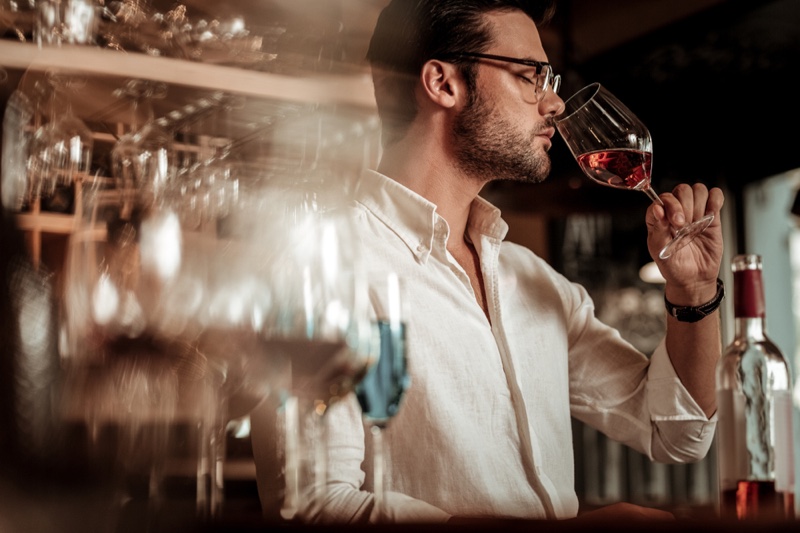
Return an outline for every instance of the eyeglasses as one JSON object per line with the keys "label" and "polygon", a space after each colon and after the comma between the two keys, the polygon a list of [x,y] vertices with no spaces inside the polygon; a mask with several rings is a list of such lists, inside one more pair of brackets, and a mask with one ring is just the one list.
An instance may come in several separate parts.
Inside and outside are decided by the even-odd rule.
{"label": "eyeglasses", "polygon": [[519,75],[533,85],[534,91],[537,101],[542,98],[547,90],[551,89],[554,94],[558,94],[561,83],[561,76],[554,73],[550,63],[533,60],[509,57],[490,54],[467,52],[459,52],[441,55],[442,60],[457,58],[475,59],[474,60],[482,59],[498,61],[522,65],[535,68],[536,72],[534,77]]}

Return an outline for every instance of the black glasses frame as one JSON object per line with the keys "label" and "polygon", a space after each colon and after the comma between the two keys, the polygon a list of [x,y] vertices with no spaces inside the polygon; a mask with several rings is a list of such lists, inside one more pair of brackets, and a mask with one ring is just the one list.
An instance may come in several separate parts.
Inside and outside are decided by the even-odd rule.
{"label": "black glasses frame", "polygon": [[561,83],[561,76],[554,72],[551,64],[547,62],[490,54],[471,52],[455,52],[440,55],[438,58],[443,60],[463,58],[468,59],[484,59],[504,62],[532,67],[536,69],[536,77],[540,76],[545,69],[547,69],[547,73],[541,87],[537,87],[537,98],[541,98],[549,89],[555,94],[558,94]]}
{"label": "black glasses frame", "polygon": [[442,54],[441,59],[452,58],[466,58],[485,59],[513,63],[536,68],[536,74],[539,75],[545,67],[550,67],[552,73],[552,67],[550,63],[533,60],[490,54],[471,52],[459,52],[455,53]]}

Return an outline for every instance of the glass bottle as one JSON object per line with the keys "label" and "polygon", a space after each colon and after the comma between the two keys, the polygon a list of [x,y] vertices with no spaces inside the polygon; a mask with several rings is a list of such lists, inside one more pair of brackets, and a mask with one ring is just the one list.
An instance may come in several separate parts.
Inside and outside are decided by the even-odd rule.
{"label": "glass bottle", "polygon": [[792,494],[779,492],[775,487],[776,473],[776,404],[791,391],[791,376],[786,358],[766,334],[765,319],[765,303],[761,256],[753,254],[742,254],[732,259],[735,328],[734,339],[724,350],[716,372],[716,381],[718,412],[717,443],[720,498],[720,517],[729,519],[752,520],[778,520],[789,518],[793,507]]}

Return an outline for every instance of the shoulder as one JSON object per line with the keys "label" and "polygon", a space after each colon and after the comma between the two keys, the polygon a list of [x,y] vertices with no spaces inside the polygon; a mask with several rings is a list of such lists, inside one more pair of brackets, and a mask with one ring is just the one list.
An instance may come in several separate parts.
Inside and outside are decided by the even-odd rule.
{"label": "shoulder", "polygon": [[572,281],[557,270],[548,262],[528,248],[512,242],[504,241],[501,246],[499,261],[501,276],[506,279],[514,279],[516,287],[524,287],[542,297],[548,296],[560,301],[568,308],[573,308],[586,304],[591,304],[591,300],[585,288],[578,283]]}

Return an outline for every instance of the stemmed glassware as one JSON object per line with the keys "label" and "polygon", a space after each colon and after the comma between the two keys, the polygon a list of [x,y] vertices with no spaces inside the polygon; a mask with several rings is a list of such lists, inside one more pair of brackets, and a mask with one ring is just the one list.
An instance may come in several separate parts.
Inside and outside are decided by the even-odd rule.
{"label": "stemmed glassware", "polygon": [[186,209],[184,215],[187,220],[194,220],[198,225],[209,219],[224,218],[238,204],[240,191],[239,171],[242,163],[234,152],[235,142],[230,127],[232,110],[243,107],[244,98],[217,92],[198,100],[197,105],[201,110],[199,117],[183,134],[187,135],[198,144],[198,150],[193,161],[182,165],[178,171],[172,193],[184,197],[183,203]]}
{"label": "stemmed glassware", "polygon": [[[647,127],[617,98],[599,83],[591,83],[565,101],[565,110],[557,119],[557,128],[583,172],[591,179],[603,185],[617,188],[642,191],[654,202],[663,207],[663,203],[651,186],[652,158],[652,139]],[[715,217],[710,214],[674,230],[674,237],[659,253],[660,258],[665,259],[690,242],[710,225]]]}
{"label": "stemmed glassware", "polygon": [[140,194],[154,199],[163,195],[175,173],[175,161],[172,136],[155,121],[151,100],[165,97],[167,85],[143,80],[129,80],[123,87],[114,92],[117,96],[129,98],[131,102],[131,114],[128,132],[119,137],[111,152],[112,166],[112,173],[120,189],[135,190]]}
{"label": "stemmed glassware", "polygon": [[311,171],[295,174],[285,169],[281,174],[267,178],[263,193],[250,191],[244,207],[237,211],[252,229],[247,230],[272,253],[264,263],[274,304],[269,315],[265,317],[263,330],[271,358],[278,357],[287,364],[286,379],[280,389],[280,400],[276,413],[250,417],[254,432],[279,436],[278,454],[284,482],[280,514],[284,520],[311,522],[319,520],[320,504],[324,502],[327,478],[326,412],[331,405],[352,391],[355,384],[363,375],[369,362],[369,327],[366,280],[362,273],[359,244],[351,221],[336,194],[325,191],[327,184]]}
{"label": "stemmed glassware", "polygon": [[60,46],[64,44],[94,44],[97,34],[99,5],[91,0],[36,0],[37,14],[35,29],[35,39],[39,46]]}
{"label": "stemmed glassware", "polygon": [[0,36],[5,37],[12,35],[20,42],[26,42],[29,38],[32,32],[34,23],[33,18],[36,9],[27,2],[18,2],[14,0],[0,0]]}
{"label": "stemmed glassware", "polygon": [[69,96],[63,110],[59,108],[59,95],[69,89],[75,88],[82,80],[53,72],[47,72],[45,80],[52,89],[49,107],[50,119],[36,129],[30,142],[28,165],[29,187],[29,200],[52,196],[60,186],[70,187],[75,182],[83,181],[90,172],[94,142],[91,132],[84,122],[72,112]]}
{"label": "stemmed glassware", "polygon": [[8,212],[18,212],[30,199],[30,189],[27,176],[28,148],[30,137],[26,130],[31,123],[36,111],[34,104],[26,94],[18,88],[9,95],[3,117],[2,134],[2,149],[0,153],[0,195],[3,207]]}
{"label": "stemmed glassware", "polygon": [[403,397],[410,384],[410,378],[407,372],[406,339],[406,300],[403,296],[401,279],[395,272],[369,275],[369,297],[374,313],[372,354],[375,359],[362,380],[356,384],[355,393],[363,412],[363,418],[370,428],[373,448],[373,483],[375,514],[380,522],[386,518],[385,503],[385,482],[388,477],[388,465],[385,460],[388,449],[382,434],[398,411]]}
{"label": "stemmed glassware", "polygon": [[[292,495],[304,490],[299,511],[306,520],[315,521],[325,495],[327,481],[326,414],[330,406],[349,392],[363,375],[369,361],[365,348],[369,333],[365,287],[354,230],[344,213],[324,210],[316,201],[316,194],[304,191],[305,199],[290,216],[294,219],[292,240],[305,241],[297,251],[294,274],[281,266],[282,275],[275,278],[278,283],[287,282],[286,275],[294,277],[294,287],[279,300],[284,312],[294,313],[303,320],[294,324],[304,329],[286,331],[282,318],[277,325],[277,345],[289,358],[291,382],[287,395],[290,407],[284,414],[292,416],[291,402],[296,401],[299,419],[297,424],[306,424],[305,432],[287,436],[287,464],[298,465],[290,458],[294,455],[311,454],[313,489],[310,493],[307,486],[287,487],[286,509],[291,516]],[[293,473],[287,471],[287,479],[292,480]],[[306,249],[307,244],[313,246],[312,250]],[[288,420],[290,429],[294,421]]]}
{"label": "stemmed glassware", "polygon": [[[260,330],[272,300],[263,277],[263,246],[216,232],[216,228],[182,228],[175,204],[152,201],[135,189],[89,190],[70,240],[66,264],[63,321],[65,383],[63,405],[66,418],[85,424],[97,457],[112,455],[111,476],[119,479],[115,513],[124,512],[122,502],[136,496],[133,501],[146,502],[148,521],[163,518],[164,485],[170,451],[186,440],[193,441],[180,459],[195,459],[196,519],[219,518],[222,508],[225,427],[229,418],[242,415],[269,394],[271,359],[266,358]],[[104,438],[112,427],[117,435],[113,440]],[[190,437],[176,438],[182,432]]]}

